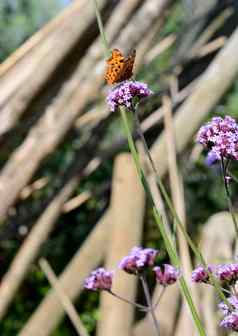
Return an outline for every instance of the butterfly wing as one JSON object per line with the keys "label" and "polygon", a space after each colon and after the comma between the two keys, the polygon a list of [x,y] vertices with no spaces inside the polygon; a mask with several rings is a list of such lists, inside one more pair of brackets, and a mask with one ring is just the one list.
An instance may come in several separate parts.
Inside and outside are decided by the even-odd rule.
{"label": "butterfly wing", "polygon": [[125,60],[124,57],[120,51],[121,50],[115,49],[113,49],[111,57],[105,62],[107,62],[107,66],[105,76],[105,80],[106,80],[108,84],[113,84],[121,81],[120,78],[124,68],[124,64]]}
{"label": "butterfly wing", "polygon": [[133,51],[126,59],[123,66],[123,69],[121,74],[120,81],[122,81],[130,79],[133,75],[133,68],[135,60],[136,54],[136,50],[133,50]]}

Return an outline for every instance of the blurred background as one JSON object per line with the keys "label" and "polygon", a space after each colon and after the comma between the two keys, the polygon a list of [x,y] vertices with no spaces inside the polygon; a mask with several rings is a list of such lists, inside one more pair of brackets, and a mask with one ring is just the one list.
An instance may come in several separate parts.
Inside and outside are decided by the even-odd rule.
{"label": "blurred background", "polygon": [[[48,335],[59,336],[78,335],[51,288],[44,272],[39,265],[39,258],[47,259],[76,308],[83,323],[90,335],[96,334],[96,325],[100,318],[106,327],[99,326],[97,335],[111,335],[106,309],[98,294],[82,291],[82,282],[89,272],[99,265],[114,263],[134,245],[150,246],[161,250],[160,261],[168,261],[161,238],[131,162],[119,115],[110,113],[105,103],[108,88],[103,78],[105,62],[92,1],[78,0],[1,0],[0,5],[0,243],[0,335],[44,336]],[[139,113],[142,127],[156,164],[189,232],[202,246],[214,248],[214,241],[222,241],[223,250],[213,256],[215,260],[229,258],[231,238],[228,218],[222,212],[228,209],[218,166],[209,167],[204,163],[206,155],[195,142],[195,133],[204,121],[216,115],[238,117],[238,30],[238,9],[236,0],[117,0],[97,0],[111,48],[118,48],[126,54],[133,48],[137,50],[135,78],[148,84],[155,94],[140,104]],[[127,325],[127,331],[115,330],[112,335],[154,335],[143,315],[130,310],[123,318]],[[165,309],[163,335],[184,335],[183,325],[189,326],[177,292],[172,305],[177,307],[167,324]],[[220,331],[216,330],[217,316],[212,298],[208,304],[215,320],[205,321],[209,336],[218,335]],[[134,282],[128,295],[141,301],[140,292]],[[237,184],[232,183],[234,203],[237,207]],[[169,98],[167,121],[166,116],[163,97]],[[211,216],[224,216],[217,219],[220,225],[214,225]],[[234,182],[238,172],[235,164],[232,168]],[[172,221],[164,206],[168,224],[172,227]],[[152,290],[156,287],[151,278],[150,285]]]}

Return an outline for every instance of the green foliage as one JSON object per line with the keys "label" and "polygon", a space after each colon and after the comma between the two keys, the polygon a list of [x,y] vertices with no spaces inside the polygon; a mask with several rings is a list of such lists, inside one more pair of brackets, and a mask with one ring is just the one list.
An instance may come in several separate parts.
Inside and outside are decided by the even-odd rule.
{"label": "green foliage", "polygon": [[34,0],[1,0],[0,5],[0,34],[1,38],[0,43],[0,61],[3,60],[13,51],[25,40],[41,27],[54,16],[56,15],[63,6],[63,2],[59,0],[42,0],[38,1]]}

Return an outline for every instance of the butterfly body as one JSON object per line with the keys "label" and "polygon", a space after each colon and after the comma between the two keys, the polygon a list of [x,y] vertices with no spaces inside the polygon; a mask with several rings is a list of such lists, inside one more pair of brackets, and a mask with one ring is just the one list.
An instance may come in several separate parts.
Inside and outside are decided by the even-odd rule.
{"label": "butterfly body", "polygon": [[136,53],[135,49],[129,56],[125,58],[119,49],[113,49],[111,57],[106,61],[107,63],[107,67],[105,75],[105,80],[106,80],[108,84],[113,85],[111,84],[119,83],[125,80],[130,79],[133,75],[133,67],[135,59]]}

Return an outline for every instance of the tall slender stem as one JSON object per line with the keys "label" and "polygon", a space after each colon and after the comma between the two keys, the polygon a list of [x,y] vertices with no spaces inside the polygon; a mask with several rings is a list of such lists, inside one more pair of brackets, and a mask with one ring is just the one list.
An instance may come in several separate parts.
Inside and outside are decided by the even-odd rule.
{"label": "tall slender stem", "polygon": [[104,46],[104,50],[105,58],[109,58],[110,56],[110,50],[108,41],[107,41],[103,25],[99,9],[98,5],[97,0],[93,0],[96,15],[99,29],[102,42],[103,46]]}
{"label": "tall slender stem", "polygon": [[238,224],[236,218],[234,209],[231,197],[229,183],[227,179],[227,169],[229,162],[229,160],[226,166],[225,164],[223,156],[221,159],[221,168],[222,174],[225,190],[227,200],[229,209],[229,211],[231,215],[235,230],[237,238],[238,238]]}
{"label": "tall slender stem", "polygon": [[141,129],[139,120],[138,116],[138,112],[135,108],[133,111],[135,121],[137,128],[138,133],[141,139],[146,153],[149,159],[153,173],[155,174],[157,183],[169,209],[172,215],[175,220],[175,225],[178,226],[188,243],[190,247],[200,262],[201,262],[208,272],[212,283],[221,299],[228,305],[230,305],[220,286],[217,280],[209,270],[207,266],[206,262],[202,254],[193,242],[186,230],[185,227],[179,217],[175,208],[174,207],[166,190],[159,175],[156,167],[151,156],[149,149],[145,140],[144,135]]}
{"label": "tall slender stem", "polygon": [[[161,215],[156,207],[150,188],[143,170],[140,165],[139,156],[136,149],[131,133],[127,118],[126,111],[125,107],[120,107],[120,111],[123,123],[128,141],[128,143],[132,156],[134,160],[137,171],[142,183],[151,203],[153,212],[153,215],[158,226],[163,239],[165,244],[166,249],[172,262],[175,267],[180,267],[180,262],[176,250],[173,245],[167,233],[163,224]],[[182,293],[185,297],[188,304],[196,326],[199,333],[199,335],[205,336],[206,333],[200,319],[195,306],[189,289],[182,275],[179,280],[180,285]]]}
{"label": "tall slender stem", "polygon": [[158,336],[160,335],[159,327],[159,323],[158,322],[155,313],[153,305],[152,307],[152,302],[151,297],[149,291],[148,285],[144,275],[141,275],[140,278],[143,288],[147,304],[150,310],[150,313],[154,323],[155,329],[157,333]]}

